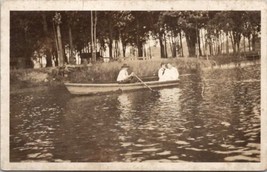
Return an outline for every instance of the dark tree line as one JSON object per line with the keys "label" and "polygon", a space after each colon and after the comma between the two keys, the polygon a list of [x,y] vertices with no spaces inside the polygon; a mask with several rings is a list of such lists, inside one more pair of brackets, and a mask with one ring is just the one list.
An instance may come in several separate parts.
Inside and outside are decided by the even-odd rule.
{"label": "dark tree line", "polygon": [[[61,66],[65,63],[73,63],[73,56],[72,52],[68,62],[65,56],[65,47],[68,46],[71,51],[76,50],[81,53],[86,46],[92,55],[92,60],[96,61],[97,45],[98,43],[102,49],[109,47],[109,56],[113,58],[118,56],[125,57],[126,45],[134,45],[138,50],[138,56],[145,56],[146,51],[143,51],[143,46],[150,36],[159,41],[161,58],[177,57],[177,49],[183,57],[183,43],[182,39],[186,39],[189,55],[191,58],[197,54],[201,56],[206,54],[204,45],[209,47],[210,54],[213,54],[215,44],[217,54],[222,53],[222,40],[226,40],[226,52],[229,53],[230,41],[234,53],[240,52],[241,38],[247,39],[249,50],[255,50],[255,41],[260,35],[260,30],[261,16],[260,11],[96,11],[62,11],[58,12],[52,11],[12,11],[10,19],[10,50],[11,58],[23,57],[29,59],[35,50],[41,49],[45,54],[47,59],[47,66],[52,66],[51,57],[57,57],[57,64]],[[121,41],[122,47],[122,54],[118,49],[118,45]],[[171,48],[171,55],[168,54],[167,47]],[[205,29],[205,36],[201,31]],[[244,41],[242,45],[246,46]]]}

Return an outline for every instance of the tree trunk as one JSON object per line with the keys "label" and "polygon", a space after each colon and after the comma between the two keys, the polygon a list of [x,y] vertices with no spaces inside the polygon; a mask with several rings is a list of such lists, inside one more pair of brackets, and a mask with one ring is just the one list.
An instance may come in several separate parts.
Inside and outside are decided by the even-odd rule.
{"label": "tree trunk", "polygon": [[221,49],[221,53],[224,54],[225,53],[224,44],[224,40],[223,42],[224,38],[224,34],[222,32],[220,35],[220,41]]}
{"label": "tree trunk", "polygon": [[93,11],[91,11],[91,45],[90,43],[91,49],[91,57],[93,60],[94,48],[94,30],[93,32],[94,28],[93,15]]}
{"label": "tree trunk", "polygon": [[217,51],[218,53],[217,48],[217,37],[213,42],[213,51],[214,55],[217,55]]}
{"label": "tree trunk", "polygon": [[216,55],[216,46],[215,45],[216,43],[214,39],[212,42],[212,47],[213,55]]}
{"label": "tree trunk", "polygon": [[248,43],[249,51],[251,51],[251,39],[249,34],[248,36]]}
{"label": "tree trunk", "polygon": [[139,29],[140,31],[140,25],[138,17],[137,19],[137,26],[136,24],[137,28],[137,31],[136,40],[138,51],[138,57],[142,57],[143,55],[142,46],[143,48],[142,43],[140,40],[140,34]]}
{"label": "tree trunk", "polygon": [[160,34],[159,36],[160,50],[161,58],[165,58],[165,55],[163,42],[162,37],[164,35]]}
{"label": "tree trunk", "polygon": [[213,51],[212,40],[210,38],[209,45],[210,55],[213,55]]}
{"label": "tree trunk", "polygon": [[174,57],[173,47],[173,43],[170,37],[169,40],[169,44],[171,52],[171,57]]}
{"label": "tree trunk", "polygon": [[59,55],[58,57],[59,51],[58,40],[56,32],[55,24],[53,21],[53,30],[55,42],[56,48],[55,63],[56,66],[58,66],[58,59]]}
{"label": "tree trunk", "polygon": [[126,46],[124,44],[123,46],[123,56],[125,59],[126,50]]}
{"label": "tree trunk", "polygon": [[252,35],[252,51],[255,51],[256,49],[256,34],[254,32]]}
{"label": "tree trunk", "polygon": [[217,51],[219,55],[221,54],[221,50],[220,41],[218,37],[217,40],[217,47],[218,51]]}
{"label": "tree trunk", "polygon": [[43,11],[42,14],[42,18],[43,22],[42,20],[43,26],[44,37],[45,36],[46,36],[48,32],[48,28],[47,24],[46,15]]}
{"label": "tree trunk", "polygon": [[176,56],[176,40],[174,38],[174,34],[172,30],[171,32],[171,36],[170,41],[171,39],[170,44],[170,45],[172,53],[172,57],[175,58]]}
{"label": "tree trunk", "polygon": [[114,57],[116,60],[117,56],[117,40],[115,40],[114,51]]}
{"label": "tree trunk", "polygon": [[56,26],[57,30],[57,36],[58,42],[57,40],[58,44],[58,49],[59,47],[58,52],[59,64],[58,62],[59,66],[63,66],[64,64],[64,57],[62,43],[61,34],[60,30],[60,26],[58,25]]}
{"label": "tree trunk", "polygon": [[139,39],[138,37],[139,42],[138,40],[138,44],[137,46],[138,50],[138,57],[143,57],[143,48],[142,44]]}
{"label": "tree trunk", "polygon": [[143,57],[146,57],[147,55],[146,49],[144,45],[142,45],[143,49]]}
{"label": "tree trunk", "polygon": [[97,55],[97,37],[96,33],[97,19],[97,13],[95,10],[95,14],[94,27],[94,53],[92,57],[93,57],[93,61],[96,61]]}
{"label": "tree trunk", "polygon": [[182,32],[181,30],[179,34],[180,39],[181,51],[182,58],[183,56],[184,58],[183,49],[182,36],[182,35],[181,31]]}
{"label": "tree trunk", "polygon": [[177,46],[176,42],[173,42],[172,51],[172,57],[175,58],[177,56],[176,51],[176,46]]}
{"label": "tree trunk", "polygon": [[245,36],[243,36],[243,40],[244,52],[246,52],[246,45],[245,40]]}
{"label": "tree trunk", "polygon": [[166,35],[164,33],[164,48],[165,54],[165,58],[168,58],[167,49]]}
{"label": "tree trunk", "polygon": [[69,54],[69,60],[70,64],[75,64],[75,61],[73,55],[73,45],[72,32],[70,24],[68,25],[69,29],[68,32],[69,30],[69,45],[70,43],[69,49],[70,53]]}
{"label": "tree trunk", "polygon": [[199,49],[198,47],[199,51],[199,56],[202,56],[202,54],[200,42],[200,35],[199,31],[201,30],[197,30],[197,35],[198,39],[197,43],[198,41],[198,45]]}
{"label": "tree trunk", "polygon": [[[96,20],[95,22],[96,18],[97,17],[94,17],[94,13],[95,12],[91,11],[91,49],[92,61],[94,61],[95,63],[96,59],[96,39],[95,41],[96,33]],[[95,15],[96,16],[96,13]]]}
{"label": "tree trunk", "polygon": [[53,51],[54,60],[55,64],[55,66],[59,66],[58,55],[58,50],[54,50],[56,51]]}
{"label": "tree trunk", "polygon": [[236,51],[236,47],[232,33],[230,31],[230,36],[232,44],[233,52],[235,55]]}
{"label": "tree trunk", "polygon": [[187,33],[185,34],[188,47],[189,52],[189,56],[191,57],[195,57],[196,52],[195,51],[196,47],[195,49],[195,44],[197,43],[196,36],[196,30],[194,29],[189,29],[185,32]]}
{"label": "tree trunk", "polygon": [[116,47],[116,55],[117,53],[116,57],[119,57],[120,55],[119,42],[118,40],[115,41]]}
{"label": "tree trunk", "polygon": [[26,47],[24,51],[24,55],[22,55],[26,58],[28,58],[31,53],[29,45],[29,41],[27,31],[28,30],[24,29],[24,41],[25,47]]}
{"label": "tree trunk", "polygon": [[217,53],[220,54],[221,54],[220,40],[220,33],[217,29],[216,33],[217,35],[217,40],[216,38],[217,44],[217,49],[218,49]]}
{"label": "tree trunk", "polygon": [[229,41],[228,30],[226,33],[226,54],[229,55]]}
{"label": "tree trunk", "polygon": [[201,38],[202,44],[202,50],[203,48],[202,55],[205,56],[206,56],[205,41],[204,36],[203,37],[203,32],[200,32],[201,37],[202,39]]}
{"label": "tree trunk", "polygon": [[50,50],[46,50],[45,53],[47,62],[46,67],[51,67],[52,65],[52,55]]}
{"label": "tree trunk", "polygon": [[239,53],[240,51],[240,44],[241,34],[235,31],[233,33],[233,37],[234,51],[235,53]]}
{"label": "tree trunk", "polygon": [[114,57],[112,55],[112,51],[113,37],[113,29],[111,24],[111,20],[109,16],[108,18],[109,30],[109,54],[110,58]]}
{"label": "tree trunk", "polygon": [[[69,63],[69,62],[66,55],[65,48],[63,48],[63,53],[64,63],[70,64]],[[64,44],[63,43],[63,45],[64,45]]]}
{"label": "tree trunk", "polygon": [[237,36],[236,41],[238,53],[240,52],[240,48],[241,34],[239,33],[237,33],[236,38]]}

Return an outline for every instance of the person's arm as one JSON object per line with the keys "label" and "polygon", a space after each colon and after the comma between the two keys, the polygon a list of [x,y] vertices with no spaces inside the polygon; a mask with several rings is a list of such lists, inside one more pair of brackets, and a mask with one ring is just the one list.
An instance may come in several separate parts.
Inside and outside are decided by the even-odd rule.
{"label": "person's arm", "polygon": [[170,80],[176,80],[178,76],[177,77],[177,72],[176,68],[172,67],[174,68],[172,68],[168,71],[170,72],[169,75]]}
{"label": "person's arm", "polygon": [[122,70],[121,70],[118,75],[117,80],[117,81],[121,81],[127,78],[128,77],[128,73]]}
{"label": "person's arm", "polygon": [[120,71],[117,77],[117,81],[121,81],[121,71]]}
{"label": "person's arm", "polygon": [[178,79],[179,78],[179,74],[177,68],[174,68],[173,72],[174,70],[174,74],[175,78],[173,79]]}
{"label": "person's arm", "polygon": [[128,71],[124,71],[123,74],[123,79],[121,80],[124,80],[129,78],[133,76],[133,71],[129,76]]}
{"label": "person's arm", "polygon": [[158,70],[158,77],[161,78],[162,78],[163,74],[163,69],[162,68]]}

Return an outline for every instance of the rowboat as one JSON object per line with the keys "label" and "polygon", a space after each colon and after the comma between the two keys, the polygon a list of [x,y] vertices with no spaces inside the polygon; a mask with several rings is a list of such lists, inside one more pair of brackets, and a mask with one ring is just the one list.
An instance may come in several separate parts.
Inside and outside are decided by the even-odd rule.
{"label": "rowboat", "polygon": [[151,88],[159,88],[166,87],[175,86],[179,84],[179,80],[174,80],[170,81],[150,81],[142,83],[141,82],[133,83],[123,83],[125,84],[118,83],[64,83],[64,84],[69,92],[73,95],[87,95],[94,94],[112,92],[123,91],[139,90],[144,89],[148,89],[147,85],[148,86]]}

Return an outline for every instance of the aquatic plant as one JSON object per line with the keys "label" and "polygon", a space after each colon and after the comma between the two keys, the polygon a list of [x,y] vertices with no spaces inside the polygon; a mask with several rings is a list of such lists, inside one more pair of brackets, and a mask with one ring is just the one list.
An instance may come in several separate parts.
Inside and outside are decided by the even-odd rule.
{"label": "aquatic plant", "polygon": [[167,63],[170,62],[174,66],[178,68],[180,74],[192,72],[192,70],[195,70],[200,67],[207,67],[213,64],[212,62],[207,60],[201,60],[189,58],[183,58],[179,59],[173,59],[151,60],[144,60],[122,61],[120,62],[116,61],[108,63],[97,63],[93,65],[76,67],[71,68],[67,79],[71,82],[110,82],[115,81],[118,73],[122,65],[125,63],[130,66],[129,72],[133,72],[137,75],[141,77],[150,76],[156,76],[161,63],[163,62]]}

